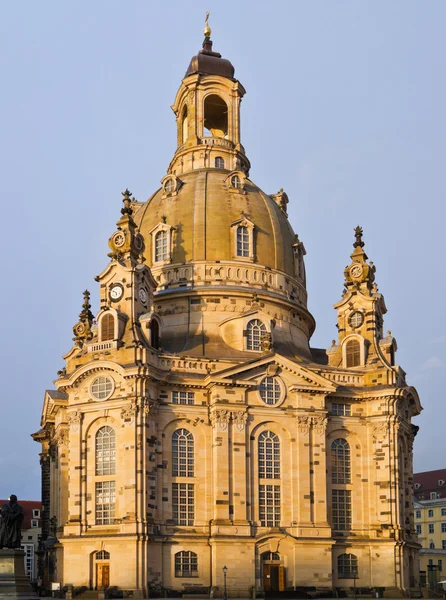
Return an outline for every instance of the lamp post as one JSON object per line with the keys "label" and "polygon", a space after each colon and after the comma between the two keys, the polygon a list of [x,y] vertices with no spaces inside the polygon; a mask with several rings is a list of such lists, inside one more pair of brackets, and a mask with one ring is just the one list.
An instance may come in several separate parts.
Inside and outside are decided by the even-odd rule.
{"label": "lamp post", "polygon": [[224,578],[224,591],[223,600],[227,600],[227,595],[226,578],[228,569],[226,565],[225,565],[222,570],[223,570]]}

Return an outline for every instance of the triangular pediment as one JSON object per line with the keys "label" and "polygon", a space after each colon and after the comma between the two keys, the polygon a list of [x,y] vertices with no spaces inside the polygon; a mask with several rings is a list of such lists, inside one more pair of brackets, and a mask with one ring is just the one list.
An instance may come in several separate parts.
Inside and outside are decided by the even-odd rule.
{"label": "triangular pediment", "polygon": [[229,368],[223,370],[213,375],[211,380],[234,385],[235,381],[239,385],[245,382],[249,384],[250,380],[255,380],[261,375],[269,375],[273,376],[279,371],[287,373],[289,382],[289,389],[303,389],[329,393],[334,391],[338,388],[334,383],[308,367],[277,354],[269,355]]}

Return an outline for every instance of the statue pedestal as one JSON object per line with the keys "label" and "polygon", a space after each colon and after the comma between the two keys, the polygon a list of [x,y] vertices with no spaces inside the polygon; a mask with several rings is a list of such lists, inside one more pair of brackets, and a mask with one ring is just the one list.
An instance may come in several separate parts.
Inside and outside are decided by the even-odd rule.
{"label": "statue pedestal", "polygon": [[28,578],[25,574],[24,561],[25,554],[23,550],[17,549],[0,549],[0,598],[3,600],[34,600],[38,598],[34,592]]}

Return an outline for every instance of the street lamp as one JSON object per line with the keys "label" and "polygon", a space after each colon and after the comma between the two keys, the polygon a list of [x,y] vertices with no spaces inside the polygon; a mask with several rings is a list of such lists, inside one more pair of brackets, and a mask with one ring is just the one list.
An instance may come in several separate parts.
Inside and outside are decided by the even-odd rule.
{"label": "street lamp", "polygon": [[358,576],[358,568],[357,566],[353,566],[353,571],[354,589],[354,600],[356,600],[357,596],[356,589],[356,580]]}
{"label": "street lamp", "polygon": [[223,600],[227,600],[227,595],[226,578],[228,569],[226,565],[225,565],[222,570],[223,570],[224,578],[224,591]]}

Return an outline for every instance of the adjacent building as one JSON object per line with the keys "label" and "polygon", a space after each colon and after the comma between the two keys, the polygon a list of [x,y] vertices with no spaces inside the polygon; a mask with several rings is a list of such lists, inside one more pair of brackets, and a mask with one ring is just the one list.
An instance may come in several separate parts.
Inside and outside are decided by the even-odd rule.
{"label": "adjacent building", "polygon": [[[72,341],[53,391],[46,391],[40,429],[32,437],[41,444],[44,556],[41,566],[46,581],[92,588],[115,586],[145,596],[151,591],[201,591],[221,597],[226,583],[229,596],[250,596],[257,592],[309,587],[384,587],[391,595],[418,585],[418,544],[413,517],[412,458],[415,429],[411,420],[422,410],[417,393],[396,362],[396,339],[383,328],[386,306],[375,279],[375,267],[365,253],[361,227],[356,227],[350,262],[339,278],[345,289],[336,305],[337,337],[327,350],[310,347],[315,321],[307,305],[304,244],[289,223],[287,193],[264,193],[250,177],[250,162],[241,141],[241,102],[246,90],[235,77],[233,65],[214,50],[207,27],[202,50],[192,58],[173,105],[177,128],[177,148],[159,188],[143,203],[126,190],[116,231],[110,236],[108,260],[96,279],[101,303],[93,316],[87,290]],[[346,249],[351,240],[338,240]],[[327,303],[336,292],[327,290]]]}
{"label": "adjacent building", "polygon": [[[22,525],[22,530],[21,534],[22,540],[21,546],[25,553],[25,571],[31,582],[37,580],[37,553],[41,539],[41,523],[42,501],[26,501],[19,500],[19,504],[22,506],[24,513],[24,519]],[[0,506],[3,506],[8,500],[0,500]]]}
{"label": "adjacent building", "polygon": [[422,548],[419,555],[420,559],[420,570],[423,574],[422,579],[431,587],[435,587],[437,582],[446,579],[446,468],[445,469],[414,474],[414,489],[415,501],[414,505],[416,533]]}

